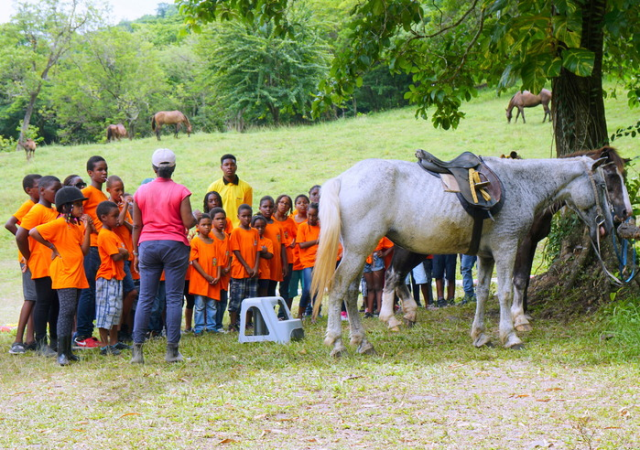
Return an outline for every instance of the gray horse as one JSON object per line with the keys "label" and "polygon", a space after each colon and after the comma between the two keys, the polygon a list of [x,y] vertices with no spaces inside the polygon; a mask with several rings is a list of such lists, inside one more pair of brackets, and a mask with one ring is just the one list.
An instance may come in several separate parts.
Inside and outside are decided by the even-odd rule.
{"label": "gray horse", "polygon": [[[366,339],[357,308],[358,284],[366,256],[372,252],[380,238],[386,235],[396,244],[412,252],[426,254],[464,253],[469,249],[473,221],[460,204],[455,194],[444,192],[441,180],[427,174],[417,164],[403,161],[365,160],[323,185],[319,213],[322,230],[314,273],[312,291],[322,293],[329,288],[328,324],[325,344],[333,346],[332,355],[339,355],[345,351],[341,336],[340,304],[346,300],[351,329],[351,340],[361,354],[372,352],[374,347]],[[557,159],[508,161],[497,158],[485,158],[485,162],[501,180],[504,190],[502,211],[493,220],[485,220],[478,251],[479,263],[478,272],[477,307],[471,333],[474,345],[479,347],[491,343],[485,331],[484,315],[494,263],[497,269],[500,310],[500,338],[506,348],[518,348],[523,344],[516,334],[510,309],[513,297],[513,269],[518,245],[531,227],[535,214],[554,202],[564,201],[590,226],[592,237],[596,239],[602,224],[608,233],[613,226],[610,216],[604,214],[604,223],[599,223],[602,208],[608,209],[603,174],[596,168],[606,161],[581,157],[562,160]],[[335,260],[340,240],[344,249],[342,261],[335,270]]]}

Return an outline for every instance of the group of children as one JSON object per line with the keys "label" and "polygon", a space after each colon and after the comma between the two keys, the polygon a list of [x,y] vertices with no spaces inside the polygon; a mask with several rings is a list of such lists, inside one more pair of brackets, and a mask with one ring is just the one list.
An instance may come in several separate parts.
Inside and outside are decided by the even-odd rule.
{"label": "group of children", "polygon": [[[79,175],[69,175],[62,184],[56,176],[26,175],[23,180],[23,189],[29,197],[8,220],[5,227],[16,236],[23,279],[24,303],[20,314],[16,338],[9,352],[18,355],[34,349],[44,356],[57,356],[57,362],[62,366],[79,359],[71,349],[99,347],[102,355],[117,355],[128,346],[140,276],[133,265],[132,216],[133,197],[125,192],[123,180],[116,176],[108,176],[108,167],[104,158],[95,155],[87,161],[88,186]],[[303,278],[303,271],[313,266],[319,231],[317,220],[318,203],[311,203],[306,195],[297,196],[294,203],[289,195],[281,195],[275,200],[269,196],[262,197],[256,215],[250,205],[242,204],[238,209],[239,225],[234,228],[223,207],[219,192],[211,191],[204,196],[203,212],[196,211],[197,226],[190,236],[191,254],[185,289],[187,330],[198,336],[205,332],[223,332],[223,319],[228,306],[230,331],[237,331],[242,300],[249,297],[276,295],[276,287],[290,308]],[[162,323],[162,290],[159,286],[156,322]],[[99,332],[99,340],[93,337],[94,320]],[[319,196],[319,186],[313,186],[311,196]],[[303,298],[308,298],[308,283],[303,285]],[[298,238],[298,229],[304,224],[305,232]],[[195,308],[195,325],[192,317]]]}

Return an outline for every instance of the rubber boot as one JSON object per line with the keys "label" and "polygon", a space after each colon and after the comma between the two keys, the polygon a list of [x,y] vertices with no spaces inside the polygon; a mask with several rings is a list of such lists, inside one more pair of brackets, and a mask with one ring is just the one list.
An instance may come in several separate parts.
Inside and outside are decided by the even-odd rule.
{"label": "rubber boot", "polygon": [[68,350],[68,343],[70,340],[70,336],[59,336],[57,342],[57,363],[62,366],[70,365],[70,361],[67,354]]}
{"label": "rubber boot", "polygon": [[167,343],[166,354],[165,358],[166,362],[170,363],[181,362],[183,361],[183,357],[179,351],[179,344]]}
{"label": "rubber boot", "polygon": [[143,344],[141,343],[134,343],[132,349],[132,358],[129,363],[136,364],[144,364],[143,348]]}
{"label": "rubber boot", "polygon": [[37,353],[42,356],[49,357],[53,357],[57,355],[57,354],[47,343],[47,342],[46,338],[45,338],[38,341],[37,342]]}
{"label": "rubber boot", "polygon": [[72,347],[73,337],[69,336],[65,342],[66,346],[66,352],[67,358],[71,361],[75,362],[80,361],[81,358],[73,353],[72,351]]}

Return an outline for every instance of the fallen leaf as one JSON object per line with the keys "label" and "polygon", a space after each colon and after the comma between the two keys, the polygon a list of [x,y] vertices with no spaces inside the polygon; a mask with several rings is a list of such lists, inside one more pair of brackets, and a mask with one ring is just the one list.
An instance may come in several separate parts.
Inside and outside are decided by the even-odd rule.
{"label": "fallen leaf", "polygon": [[122,418],[128,416],[132,416],[136,415],[137,416],[142,415],[139,413],[131,412],[133,413],[128,413],[124,414],[118,418]]}
{"label": "fallen leaf", "polygon": [[306,349],[303,348],[303,349],[299,351],[299,354],[304,355],[308,354],[307,353]]}
{"label": "fallen leaf", "polygon": [[552,399],[548,398],[542,398],[540,399],[536,399],[536,401],[541,402],[548,402]]}
{"label": "fallen leaf", "polygon": [[621,429],[621,427],[615,426],[607,426],[609,427],[604,427],[604,429]]}
{"label": "fallen leaf", "polygon": [[72,429],[73,431],[80,432],[84,432],[87,430],[81,429]]}
{"label": "fallen leaf", "polygon": [[343,378],[342,381],[347,381],[360,378],[363,378],[363,376],[359,375],[350,375],[348,376]]}
{"label": "fallen leaf", "polygon": [[509,397],[512,398],[524,398],[529,397],[532,395],[528,394],[513,394]]}
{"label": "fallen leaf", "polygon": [[546,392],[554,391],[558,391],[563,390],[562,388],[558,387],[552,387],[554,388],[549,388],[544,391],[548,391]]}
{"label": "fallen leaf", "polygon": [[218,443],[219,444],[223,444],[236,443],[239,442],[235,440],[230,438],[226,438]]}

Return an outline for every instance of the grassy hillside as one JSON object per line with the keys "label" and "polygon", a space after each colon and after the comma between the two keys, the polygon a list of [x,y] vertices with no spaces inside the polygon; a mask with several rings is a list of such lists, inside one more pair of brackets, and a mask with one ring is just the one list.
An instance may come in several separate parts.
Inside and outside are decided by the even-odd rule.
{"label": "grassy hillside", "polygon": [[[174,179],[193,190],[193,207],[200,207],[205,190],[212,181],[220,177],[219,158],[225,153],[234,153],[238,159],[239,175],[254,187],[254,203],[263,195],[270,195],[306,193],[310,187],[340,173],[358,161],[369,157],[414,160],[414,149],[424,148],[447,160],[466,150],[487,156],[494,156],[516,150],[526,158],[552,157],[555,153],[550,123],[541,123],[543,112],[541,107],[526,110],[528,122],[508,125],[504,111],[510,96],[497,97],[493,91],[485,91],[474,101],[464,106],[467,117],[456,131],[435,130],[429,122],[415,119],[414,110],[410,108],[303,127],[256,130],[242,134],[237,133],[195,134],[189,138],[181,134],[177,140],[171,135],[165,135],[160,143],[153,138],[102,145],[96,144],[70,147],[52,146],[38,148],[34,161],[27,163],[23,152],[0,153],[0,166],[4,180],[0,188],[0,217],[6,220],[26,198],[20,186],[22,178],[27,173],[53,174],[62,179],[72,173],[86,175],[85,161],[92,155],[102,155],[108,161],[110,174],[116,174],[122,177],[129,192],[133,192],[142,180],[153,175],[149,158],[155,149],[164,146],[176,151],[178,164]],[[19,277],[17,272],[16,249],[13,237],[6,230],[0,236],[0,306],[0,323],[6,322],[6,300],[21,302]],[[635,122],[638,114],[629,110],[623,100],[608,99],[606,105],[610,131]],[[624,156],[637,154],[638,140],[625,138],[615,142]]]}

